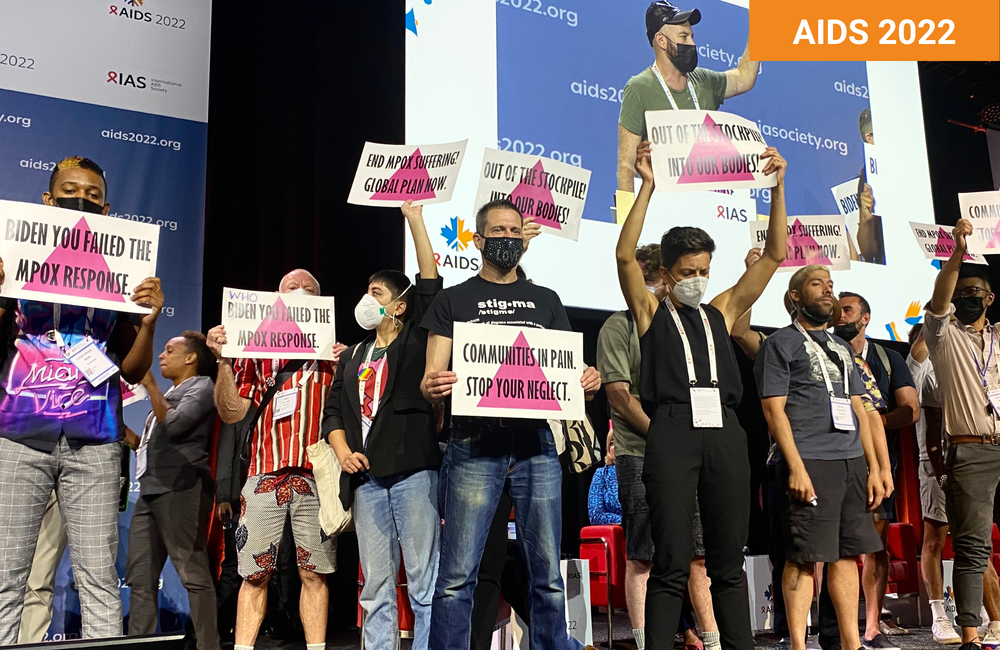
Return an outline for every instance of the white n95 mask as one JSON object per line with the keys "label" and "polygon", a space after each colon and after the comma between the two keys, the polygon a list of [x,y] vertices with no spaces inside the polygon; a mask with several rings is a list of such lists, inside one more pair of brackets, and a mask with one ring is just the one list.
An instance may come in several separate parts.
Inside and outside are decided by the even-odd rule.
{"label": "white n95 mask", "polygon": [[385,306],[381,305],[378,300],[369,294],[364,294],[355,308],[355,317],[359,326],[366,330],[370,330],[374,329],[381,323],[386,311]]}
{"label": "white n95 mask", "polygon": [[675,281],[675,285],[672,289],[672,293],[682,304],[692,308],[699,308],[707,288],[709,278],[702,276],[697,276],[679,281]]}

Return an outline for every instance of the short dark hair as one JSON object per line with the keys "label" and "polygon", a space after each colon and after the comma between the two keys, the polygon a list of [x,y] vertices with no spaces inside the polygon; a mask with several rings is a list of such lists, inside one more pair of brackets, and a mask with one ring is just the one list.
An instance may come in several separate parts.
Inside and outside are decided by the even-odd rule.
{"label": "short dark hair", "polygon": [[186,330],[180,335],[184,340],[189,353],[194,352],[197,357],[196,371],[199,376],[206,376],[215,381],[217,374],[218,366],[216,358],[213,352],[207,347],[207,339],[205,335],[199,332],[191,330]]}
{"label": "short dark hair", "polygon": [[107,198],[108,190],[107,181],[103,169],[90,159],[78,156],[64,158],[64,159],[57,163],[50,176],[49,189],[50,194],[54,191],[56,178],[59,172],[68,169],[80,168],[90,171],[101,177],[104,183],[104,189],[105,199]]}
{"label": "short dark hair", "polygon": [[967,263],[963,263],[960,268],[958,277],[959,279],[970,278],[978,278],[982,280],[990,291],[992,291],[990,277],[987,266],[971,264]]}
{"label": "short dark hair", "polygon": [[506,209],[515,211],[523,222],[523,214],[513,202],[506,198],[502,198],[492,200],[480,207],[476,215],[476,232],[482,236],[485,235],[486,222],[488,214],[491,210],[500,209]]}
{"label": "short dark hair", "polygon": [[716,248],[715,242],[707,232],[700,228],[687,226],[678,226],[670,229],[662,236],[660,246],[660,259],[662,267],[669,269],[676,263],[679,258],[685,255],[707,252],[712,256]]}
{"label": "short dark hair", "polygon": [[659,269],[661,264],[660,253],[661,248],[659,244],[650,244],[636,248],[635,259],[643,265],[644,278],[647,283],[651,282],[655,282],[660,278]]}
{"label": "short dark hair", "polygon": [[397,300],[407,306],[405,311],[396,319],[403,322],[409,314],[409,301],[413,294],[412,290],[406,291],[412,284],[409,279],[404,273],[394,270],[382,270],[373,274],[369,279],[369,285],[376,282],[382,285],[389,290],[393,301]]}
{"label": "short dark hair", "polygon": [[867,314],[871,314],[871,309],[870,304],[862,295],[853,292],[843,291],[838,294],[838,299],[842,301],[845,298],[854,298],[859,301],[862,311],[862,315]]}
{"label": "short dark hair", "polygon": [[864,138],[869,134],[873,135],[873,126],[871,112],[870,108],[864,108],[859,115],[859,129],[861,137]]}
{"label": "short dark hair", "polygon": [[915,343],[918,336],[922,328],[922,323],[918,322],[911,327],[908,333],[908,341],[911,346]]}

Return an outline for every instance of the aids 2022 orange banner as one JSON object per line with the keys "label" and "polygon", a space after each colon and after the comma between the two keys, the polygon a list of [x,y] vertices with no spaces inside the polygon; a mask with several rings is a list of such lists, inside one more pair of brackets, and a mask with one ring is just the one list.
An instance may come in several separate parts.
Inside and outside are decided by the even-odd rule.
{"label": "aids 2022 orange banner", "polygon": [[1000,61],[1000,3],[996,0],[966,0],[949,3],[925,0],[879,0],[875,2],[803,2],[799,0],[754,0],[750,8],[750,58],[757,61],[921,61],[937,60]]}

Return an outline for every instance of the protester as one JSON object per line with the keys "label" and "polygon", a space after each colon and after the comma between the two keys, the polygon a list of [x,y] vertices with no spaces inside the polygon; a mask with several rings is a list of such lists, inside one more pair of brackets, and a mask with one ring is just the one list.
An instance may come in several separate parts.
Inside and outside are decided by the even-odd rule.
{"label": "protester", "polygon": [[359,601],[365,611],[364,644],[367,648],[394,648],[399,640],[396,581],[401,559],[405,568],[407,589],[414,616],[413,649],[426,650],[439,551],[438,471],[441,463],[436,412],[419,391],[426,363],[427,332],[419,327],[420,320],[443,285],[422,216],[422,207],[408,202],[401,207],[413,237],[419,271],[415,285],[401,271],[380,271],[370,277],[367,292],[354,310],[359,326],[375,332],[349,350],[349,358],[342,359],[324,411],[323,429],[343,470],[340,494],[344,507],[353,509],[364,582]]}
{"label": "protester", "polygon": [[[856,233],[857,241],[857,251],[852,251],[852,260],[885,265],[885,249],[882,218],[874,214],[875,206],[875,200],[871,186],[867,182],[867,165],[861,171],[858,177],[858,210],[859,220]],[[870,145],[874,145],[874,138],[871,112],[870,108],[865,108],[860,112],[858,124],[861,137],[864,142]]]}
{"label": "protester", "polygon": [[[215,403],[222,421],[232,424],[242,421],[252,406],[259,413],[250,438],[248,478],[240,496],[241,508],[236,536],[240,574],[243,579],[238,600],[234,650],[251,650],[266,612],[268,582],[276,564],[286,519],[290,517],[302,590],[300,612],[307,650],[322,650],[325,646],[328,600],[326,575],[336,569],[336,541],[321,531],[317,490],[305,449],[319,440],[323,407],[334,380],[336,361],[245,359],[230,360],[221,355],[227,340],[225,328],[220,325],[208,331],[208,345],[218,360],[219,371],[215,387]],[[278,292],[320,295],[320,284],[310,272],[299,268],[282,277]],[[295,391],[294,411],[278,419],[274,401],[268,398],[281,391]],[[335,359],[345,347],[336,344]],[[230,506],[224,502],[220,506],[223,512]]]}
{"label": "protester", "polygon": [[654,558],[647,586],[646,616],[648,648],[668,647],[678,620],[692,552],[692,532],[695,500],[700,507],[712,594],[723,647],[747,650],[753,647],[743,573],[743,544],[747,537],[750,496],[746,435],[733,412],[742,397],[742,380],[729,339],[731,327],[751,306],[785,257],[787,228],[784,200],[785,162],[772,147],[765,150],[764,174],[776,174],[767,241],[762,258],[747,271],[736,285],[702,306],[715,244],[704,230],[688,227],[674,227],[661,238],[661,274],[669,296],[661,302],[649,292],[634,254],[654,185],[648,141],[637,150],[636,166],[643,183],[620,234],[616,252],[619,278],[641,345],[640,395],[643,409],[651,421],[642,476],[650,511]]}
{"label": "protester", "polygon": [[615,468],[615,452],[614,433],[613,428],[608,434],[606,442],[607,451],[604,458],[604,465],[598,468],[592,478],[588,496],[588,509],[590,525],[609,525],[622,523],[622,508],[618,494],[618,486]]}
{"label": "protester", "polygon": [[656,0],[647,7],[645,18],[647,39],[654,52],[654,64],[628,80],[623,93],[618,130],[618,190],[634,192],[635,164],[635,152],[641,141],[647,139],[645,124],[645,112],[651,110],[718,110],[724,100],[749,91],[754,86],[759,68],[758,63],[750,61],[748,44],[736,68],[723,72],[698,67],[698,53],[692,28],[701,21],[701,13],[699,9],[683,10],[664,0]]}
{"label": "protester", "polygon": [[[561,470],[552,433],[544,420],[454,417],[441,471],[447,483],[441,499],[443,521],[439,570],[432,611],[430,649],[435,650],[470,647],[470,623],[476,571],[503,486],[509,486],[518,531],[517,540],[528,564],[532,647],[561,649],[581,646],[566,633],[563,585],[559,567],[559,547],[561,532]],[[454,322],[474,322],[569,330],[570,324],[558,295],[546,288],[517,278],[515,269],[523,252],[522,215],[511,201],[499,198],[484,205],[477,211],[474,244],[482,253],[482,266],[479,274],[438,294],[420,325],[428,330],[427,365],[421,390],[431,404],[442,404],[450,394],[458,376],[449,370]],[[581,385],[589,398],[600,388],[600,373],[588,367],[581,378]],[[506,309],[493,308],[494,301],[507,305]]]}
{"label": "protester", "polygon": [[990,561],[994,498],[1000,476],[1000,420],[997,409],[1000,404],[1000,376],[997,371],[996,326],[987,322],[985,310],[994,300],[987,271],[983,267],[961,264],[967,249],[966,238],[974,232],[971,222],[961,218],[953,230],[955,249],[938,274],[930,304],[925,314],[922,331],[941,391],[945,431],[948,435],[948,448],[944,470],[947,475],[943,487],[946,498],[946,510],[955,554],[953,576],[957,611],[956,624],[961,627],[962,649],[973,650],[979,646],[980,607],[983,601],[983,574]]}
{"label": "protester", "polygon": [[769,429],[777,442],[780,455],[777,465],[778,482],[788,493],[782,496],[781,511],[787,558],[782,582],[792,650],[805,650],[806,621],[813,596],[813,576],[816,562],[827,563],[827,587],[837,613],[842,647],[856,649],[861,645],[856,624],[858,589],[856,556],[880,548],[880,542],[865,510],[879,506],[883,489],[862,396],[866,391],[845,342],[825,332],[834,309],[833,284],[826,267],[811,265],[794,272],[787,292],[797,312],[793,325],[778,330],[763,342],[755,364],[755,377]]}
{"label": "protester", "polygon": [[163,394],[150,371],[141,380],[149,395],[151,411],[146,419],[136,456],[136,475],[140,488],[131,523],[126,574],[129,591],[129,636],[155,634],[157,626],[159,577],[168,556],[187,591],[198,650],[212,650],[220,647],[217,623],[215,592],[207,550],[208,527],[213,513],[214,485],[209,464],[209,447],[216,418],[213,378],[217,371],[216,359],[207,346],[205,336],[198,332],[186,331],[181,335],[170,339],[159,357],[161,374],[174,385]]}
{"label": "protester", "polygon": [[[54,490],[57,496],[61,518],[65,522],[75,580],[80,596],[83,638],[119,637],[122,632],[121,602],[115,560],[117,551],[121,445],[124,434],[119,377],[137,384],[151,365],[153,332],[164,300],[159,278],[147,278],[134,287],[130,301],[150,309],[150,313],[121,316],[109,310],[25,300],[0,299],[0,322],[10,323],[6,356],[0,377],[0,501],[17,506],[0,509],[0,535],[5,540],[0,556],[0,645],[14,644],[18,639],[25,589],[41,525]],[[47,205],[96,214],[107,214],[110,208],[103,170],[90,159],[72,156],[57,163],[42,199]],[[89,336],[121,371],[94,388],[77,367],[65,359],[63,350]],[[56,387],[47,381],[52,375],[67,378]],[[33,370],[43,364],[48,372],[42,377]],[[48,519],[50,526],[61,523],[52,509],[53,517]],[[5,277],[0,260],[0,285]],[[59,563],[53,553],[47,559]]]}

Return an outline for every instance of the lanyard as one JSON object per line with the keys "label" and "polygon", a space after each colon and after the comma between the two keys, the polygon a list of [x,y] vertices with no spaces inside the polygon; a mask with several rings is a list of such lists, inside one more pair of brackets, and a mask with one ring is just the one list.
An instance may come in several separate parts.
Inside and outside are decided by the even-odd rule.
{"label": "lanyard", "polygon": [[[664,301],[674,321],[682,340],[689,379],[689,383],[694,387],[697,383],[696,370],[694,364],[692,350],[684,327],[675,307],[669,298],[665,298]],[[706,314],[703,308],[699,305],[698,310],[702,320],[705,332],[708,349],[712,386],[716,387],[718,383],[717,364],[714,337]]]}
{"label": "lanyard", "polygon": [[[674,99],[670,90],[657,67],[655,62],[651,67],[663,90],[673,110],[680,110]],[[688,77],[687,82],[687,89],[692,100],[695,110],[700,110],[700,106],[692,83]]]}
{"label": "lanyard", "polygon": [[[831,397],[835,397],[835,393],[826,364],[827,355],[820,347],[816,341],[805,331],[800,322],[797,319],[794,323],[799,332],[802,333],[808,344],[818,356],[819,363],[827,390]],[[848,366],[847,361],[842,358],[844,367],[843,376],[843,381],[845,394],[849,394],[848,387]],[[832,341],[832,338],[827,331],[828,340]]]}
{"label": "lanyard", "polygon": [[[995,339],[993,326],[989,324],[990,336],[990,344],[989,353],[985,355],[984,361],[982,366],[980,366],[975,350],[968,338],[968,336],[964,330],[962,332],[970,351],[978,373],[982,382],[984,390],[988,392],[988,383],[986,379],[990,362],[993,356]],[[962,329],[958,324],[954,325],[960,329]]]}
{"label": "lanyard", "polygon": [[[54,340],[59,348],[64,354],[68,347],[59,329],[61,318],[61,305],[57,303],[53,305],[53,322],[54,328],[48,333],[50,340]],[[92,324],[95,312],[95,308],[87,308],[87,321],[85,327],[85,335],[88,335],[92,329]]]}
{"label": "lanyard", "polygon": [[[381,394],[381,386],[386,364],[386,360],[387,349],[382,358],[382,362],[375,373],[375,379],[370,420],[374,419],[377,413],[379,406]],[[370,346],[360,369],[358,386],[359,396],[359,403],[363,406],[365,395],[365,388],[367,381],[361,380],[360,375],[366,370],[370,368],[372,364],[371,360],[375,349],[375,342],[373,341]],[[367,427],[370,428],[370,422]]]}
{"label": "lanyard", "polygon": [[869,342],[867,338],[866,337],[864,346],[862,352],[861,356],[867,363],[867,356],[869,348]]}

